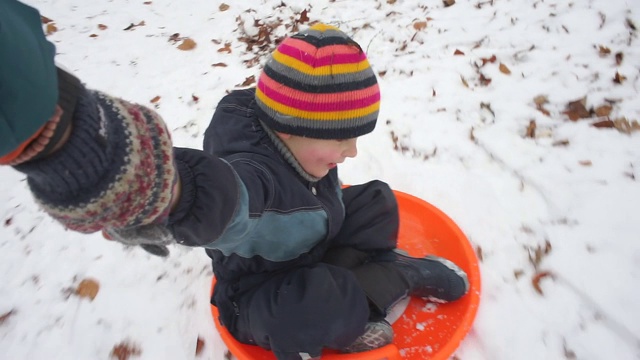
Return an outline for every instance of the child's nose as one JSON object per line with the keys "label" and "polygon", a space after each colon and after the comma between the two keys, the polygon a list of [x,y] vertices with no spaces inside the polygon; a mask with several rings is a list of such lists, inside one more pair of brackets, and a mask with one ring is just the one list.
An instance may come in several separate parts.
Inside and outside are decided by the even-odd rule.
{"label": "child's nose", "polygon": [[343,152],[343,156],[352,158],[356,157],[357,153],[357,138],[352,138],[354,139],[349,139],[343,143],[345,143],[345,148]]}

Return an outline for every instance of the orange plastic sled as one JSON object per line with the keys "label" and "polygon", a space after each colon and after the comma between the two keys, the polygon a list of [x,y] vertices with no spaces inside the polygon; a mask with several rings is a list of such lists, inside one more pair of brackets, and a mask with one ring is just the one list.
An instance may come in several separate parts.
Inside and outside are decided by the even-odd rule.
{"label": "orange plastic sled", "polygon": [[[403,359],[416,360],[420,359],[445,360],[451,357],[470,329],[478,308],[480,296],[480,276],[477,258],[471,244],[456,224],[444,213],[432,205],[414,196],[394,190],[399,206],[400,217],[399,248],[406,250],[413,256],[423,256],[429,254],[435,254],[452,260],[467,272],[470,284],[470,292],[460,300],[446,304],[433,304],[421,299],[412,298],[403,314],[393,325],[395,334],[393,343],[382,348],[361,353],[349,354],[340,354],[330,350],[323,351],[322,360],[399,360]],[[239,343],[218,321],[218,312],[216,306],[211,306],[215,324],[230,352],[239,360],[275,360],[273,353],[256,346]]]}

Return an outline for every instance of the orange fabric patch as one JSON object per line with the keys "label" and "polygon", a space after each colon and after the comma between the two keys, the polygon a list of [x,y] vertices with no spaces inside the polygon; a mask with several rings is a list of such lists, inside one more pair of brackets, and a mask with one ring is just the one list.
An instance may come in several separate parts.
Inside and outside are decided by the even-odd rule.
{"label": "orange fabric patch", "polygon": [[41,127],[28,139],[22,143],[13,151],[4,156],[0,157],[0,165],[6,165],[10,163],[21,155],[26,148],[36,139],[37,139],[42,132],[45,128],[47,124],[46,123]]}

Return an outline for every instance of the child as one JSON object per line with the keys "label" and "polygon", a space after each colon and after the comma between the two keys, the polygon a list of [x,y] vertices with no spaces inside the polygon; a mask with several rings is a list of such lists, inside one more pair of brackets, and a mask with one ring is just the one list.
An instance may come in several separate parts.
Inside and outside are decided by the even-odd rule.
{"label": "child", "polygon": [[[279,359],[301,359],[304,353],[316,358],[323,347],[356,353],[389,344],[393,336],[391,327],[384,319],[389,308],[408,294],[448,301],[461,297],[468,289],[466,275],[452,263],[439,258],[414,259],[395,252],[398,223],[397,207],[393,193],[386,184],[377,181],[341,189],[336,165],[357,154],[356,138],[374,130],[380,102],[380,93],[375,75],[359,45],[336,28],[318,23],[309,29],[284,40],[272,54],[258,80],[257,89],[234,91],[221,101],[205,134],[203,150],[231,164],[234,179],[228,183],[228,194],[238,194],[234,214],[225,228],[212,227],[207,233],[220,234],[214,242],[203,244],[212,260],[217,282],[212,301],[219,308],[221,321],[239,341],[272,349]],[[189,241],[178,236],[178,241]],[[227,207],[221,213],[229,214]]]}
{"label": "child", "polygon": [[[86,88],[64,71],[57,70],[58,102],[50,111],[51,119],[43,124],[52,128],[23,141],[19,149],[30,148],[43,136],[55,145],[44,153],[36,148],[33,157],[20,157],[20,150],[0,152],[0,158],[27,175],[28,183],[40,206],[67,227],[80,232],[93,232],[104,228],[113,239],[128,244],[138,244],[153,252],[170,243],[204,247],[211,258],[217,282],[212,301],[219,309],[221,321],[239,341],[273,350],[279,360],[317,358],[325,347],[347,352],[359,352],[384,346],[393,340],[392,328],[384,319],[389,308],[408,294],[447,302],[458,299],[469,290],[465,273],[452,263],[438,257],[412,258],[395,251],[398,220],[396,200],[387,184],[377,181],[341,189],[336,165],[357,154],[357,138],[375,129],[380,99],[376,77],[359,45],[335,27],[319,24],[283,41],[268,61],[258,81],[257,89],[234,91],[221,101],[205,134],[204,151],[172,147],[164,123],[154,111]],[[65,116],[69,119],[62,129],[56,127]],[[17,118],[0,119],[19,126]]]}

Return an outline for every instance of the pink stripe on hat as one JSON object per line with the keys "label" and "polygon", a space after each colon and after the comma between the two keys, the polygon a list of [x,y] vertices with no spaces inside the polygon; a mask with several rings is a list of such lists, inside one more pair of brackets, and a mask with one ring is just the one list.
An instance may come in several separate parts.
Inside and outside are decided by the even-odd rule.
{"label": "pink stripe on hat", "polygon": [[[338,102],[345,98],[344,93],[339,92],[331,93],[316,93],[310,94],[310,93],[295,89],[281,83],[275,81],[266,74],[263,73],[258,81],[258,87],[263,91],[286,93],[288,97],[295,98],[308,98],[313,95],[313,102],[326,103]],[[380,92],[378,86],[372,86],[358,90],[349,91],[350,96],[355,98],[362,97],[362,98],[374,95],[380,96]]]}
{"label": "pink stripe on hat", "polygon": [[369,89],[362,90],[325,95],[324,102],[317,101],[318,94],[304,93],[299,93],[292,96],[290,89],[281,85],[275,88],[269,87],[265,81],[260,81],[257,86],[267,97],[285,106],[305,111],[319,112],[345,111],[363,108],[374,104],[380,101],[380,94],[377,85],[371,87],[374,91],[371,95],[364,95],[361,93]]}
{"label": "pink stripe on hat", "polygon": [[344,45],[335,45],[324,47],[320,50],[308,44],[313,50],[307,51],[302,51],[299,48],[293,47],[288,42],[280,45],[276,51],[303,62],[309,66],[316,67],[331,65],[351,64],[355,64],[366,60],[366,55],[358,50],[357,48]]}

